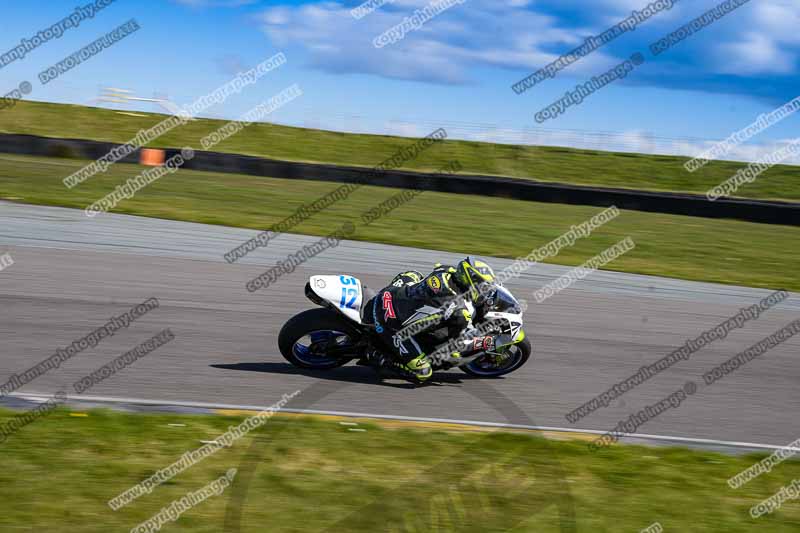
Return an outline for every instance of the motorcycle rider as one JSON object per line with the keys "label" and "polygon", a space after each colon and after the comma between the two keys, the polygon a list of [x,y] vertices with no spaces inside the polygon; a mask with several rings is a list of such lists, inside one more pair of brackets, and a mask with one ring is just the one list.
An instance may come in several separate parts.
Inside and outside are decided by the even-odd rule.
{"label": "motorcycle rider", "polygon": [[[430,354],[437,351],[436,347],[462,335],[470,326],[473,318],[471,307],[480,315],[488,292],[485,288],[496,283],[494,273],[488,264],[469,256],[454,266],[435,265],[434,269],[426,278],[418,271],[403,272],[394,277],[391,284],[378,292],[376,296],[366,303],[365,322],[374,324],[377,333],[383,341],[386,353],[378,356],[378,368],[390,368],[411,381],[419,383],[428,380],[432,374]],[[463,357],[480,351],[493,349],[495,339],[490,336],[473,336],[469,349],[449,351],[450,357]]]}

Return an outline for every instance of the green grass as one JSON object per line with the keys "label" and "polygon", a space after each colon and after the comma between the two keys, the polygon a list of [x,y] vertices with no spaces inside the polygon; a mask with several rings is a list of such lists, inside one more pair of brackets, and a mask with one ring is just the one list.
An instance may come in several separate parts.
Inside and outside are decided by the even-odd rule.
{"label": "green grass", "polygon": [[[605,267],[611,270],[776,289],[800,290],[797,268],[800,231],[794,227],[627,211],[573,246],[562,250],[551,262],[566,265],[578,265],[630,235],[637,247]],[[353,239],[399,245],[511,258],[525,255],[599,212],[602,208],[539,203],[465,195],[426,192],[368,226],[357,224]],[[339,187],[336,183],[275,179],[232,174],[218,174],[182,170],[159,180],[120,204],[115,212],[263,230],[293,213],[295,209]],[[84,208],[145,167],[121,164],[69,191],[60,180],[80,167],[83,161],[0,155],[0,198],[29,203]],[[347,220],[358,221],[361,214],[399,191],[391,188],[363,187],[291,230],[294,234],[327,235]],[[218,252],[220,256],[242,243],[231,242]]]}
{"label": "green grass", "polygon": [[[463,141],[447,141],[431,148],[416,159],[407,163],[406,168],[416,170],[435,170],[449,160],[458,159],[464,167],[463,173],[497,175],[576,184],[652,190],[703,193],[733,176],[744,164],[729,162],[713,162],[701,170],[690,174],[682,167],[687,158],[547,147],[504,145]],[[409,139],[387,136],[350,134],[257,123],[217,146],[216,151],[227,152],[289,160],[372,167],[409,143]],[[163,119],[164,115],[152,114],[136,117],[109,110],[81,106],[21,101],[14,108],[3,110],[0,132],[33,134],[43,136],[91,139],[122,143],[132,139],[140,129],[147,128]],[[736,193],[743,198],[800,200],[800,167],[780,165],[769,170],[753,183],[745,185]],[[199,120],[169,132],[150,146],[178,148],[187,145],[197,148],[202,137],[226,122],[217,120]]]}
{"label": "green grass", "polygon": [[[170,503],[222,476],[230,468],[239,468],[232,487],[184,513],[177,522],[165,524],[163,531],[222,532],[226,510],[240,501],[242,532],[363,531],[558,532],[571,519],[579,532],[638,531],[657,521],[668,531],[719,532],[798,531],[800,506],[789,501],[773,514],[755,520],[749,517],[748,509],[800,475],[800,462],[787,461],[735,491],[725,481],[764,456],[739,457],[675,448],[617,446],[592,453],[583,441],[551,441],[531,434],[455,432],[387,427],[360,422],[357,433],[333,420],[278,416],[269,420],[264,427],[221,450],[115,512],[107,506],[107,501],[221,433],[244,418],[237,417],[164,414],[136,414],[99,410],[88,411],[88,416],[71,416],[71,411],[57,410],[12,434],[0,448],[0,529],[4,531],[72,531],[78,533],[128,531]],[[13,412],[1,410],[0,422],[5,422]]]}

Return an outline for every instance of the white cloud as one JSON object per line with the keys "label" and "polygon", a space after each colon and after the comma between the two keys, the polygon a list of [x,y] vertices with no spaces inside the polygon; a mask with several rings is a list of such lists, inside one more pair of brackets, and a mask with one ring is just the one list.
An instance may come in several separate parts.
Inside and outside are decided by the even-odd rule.
{"label": "white cloud", "polygon": [[207,7],[238,7],[253,4],[259,0],[173,0],[174,2],[194,8]]}
{"label": "white cloud", "polygon": [[[461,131],[456,127],[448,126],[447,130],[451,137],[478,141],[508,144],[567,147],[582,149],[621,152],[696,157],[721,141],[699,141],[695,139],[668,138],[656,136],[651,132],[636,130],[617,133],[544,129],[530,128],[522,130],[507,128],[487,128],[481,132]],[[755,144],[738,145],[721,159],[742,162],[753,162],[761,160],[792,143],[796,139],[787,139]],[[783,164],[800,164],[800,156],[794,156],[785,160]]]}
{"label": "white cloud", "polygon": [[718,50],[720,63],[718,68],[719,72],[740,75],[769,74],[789,74],[794,71],[795,61],[795,56],[787,51],[779,48],[779,43],[773,38],[763,33],[752,32],[743,36],[740,41],[733,43],[726,43],[719,46]]}
{"label": "white cloud", "polygon": [[800,13],[798,10],[798,4],[796,0],[765,0],[754,5],[755,24],[761,26],[763,30],[776,40],[787,43],[800,44],[800,33],[797,32],[800,25]]}
{"label": "white cloud", "polygon": [[790,74],[796,72],[798,48],[800,44],[800,14],[798,10],[797,0],[763,0],[758,3],[753,3],[746,22],[741,25],[742,31],[737,37],[718,45],[715,49],[719,72],[743,75],[768,74]]}
{"label": "white cloud", "polygon": [[[259,16],[263,30],[277,46],[299,45],[309,50],[311,65],[322,70],[339,73],[368,73],[390,78],[456,84],[474,82],[471,72],[474,67],[495,67],[532,72],[559,57],[551,50],[580,45],[579,31],[559,28],[556,18],[531,11],[527,0],[469,0],[463,4],[454,6],[395,44],[377,50],[372,45],[373,39],[418,9],[429,4],[430,0],[396,0],[360,20],[356,20],[349,14],[349,8],[338,2],[328,1],[296,6],[280,6],[266,10]],[[570,67],[570,72],[588,72],[616,63],[614,59],[598,52]]]}

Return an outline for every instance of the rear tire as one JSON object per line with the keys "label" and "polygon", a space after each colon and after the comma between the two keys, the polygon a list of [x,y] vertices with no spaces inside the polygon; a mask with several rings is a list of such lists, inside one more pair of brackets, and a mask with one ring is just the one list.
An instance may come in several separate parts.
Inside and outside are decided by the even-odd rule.
{"label": "rear tire", "polygon": [[459,367],[463,372],[476,377],[485,378],[496,378],[510,373],[515,371],[525,364],[530,357],[532,350],[532,345],[527,335],[522,341],[516,344],[512,345],[512,350],[515,346],[519,351],[514,357],[517,358],[507,367],[490,371],[482,369],[478,363],[481,358],[466,365]]}
{"label": "rear tire", "polygon": [[329,309],[323,308],[316,308],[299,313],[286,322],[279,333],[278,343],[281,354],[294,366],[307,369],[329,369],[339,367],[349,362],[350,358],[333,358],[317,357],[317,361],[298,355],[303,352],[297,346],[304,337],[309,336],[313,333],[328,332],[338,332],[355,342],[353,329],[346,318]]}

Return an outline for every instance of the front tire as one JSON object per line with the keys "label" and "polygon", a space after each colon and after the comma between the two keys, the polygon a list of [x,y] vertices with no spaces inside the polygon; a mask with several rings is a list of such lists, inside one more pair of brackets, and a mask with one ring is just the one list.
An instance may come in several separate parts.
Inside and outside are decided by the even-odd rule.
{"label": "front tire", "polygon": [[339,367],[347,363],[352,358],[344,357],[330,357],[320,353],[320,348],[332,343],[337,347],[345,347],[349,344],[354,344],[356,339],[352,328],[346,318],[329,309],[323,308],[315,308],[298,314],[285,323],[279,334],[278,343],[281,354],[294,366],[307,369],[329,369]]}
{"label": "front tire", "polygon": [[507,364],[500,366],[489,364],[488,355],[481,357],[466,365],[459,367],[463,372],[476,377],[487,378],[496,378],[508,374],[517,370],[529,359],[532,352],[532,344],[527,336],[520,342],[509,346],[508,350],[512,352],[511,356],[512,358]]}

